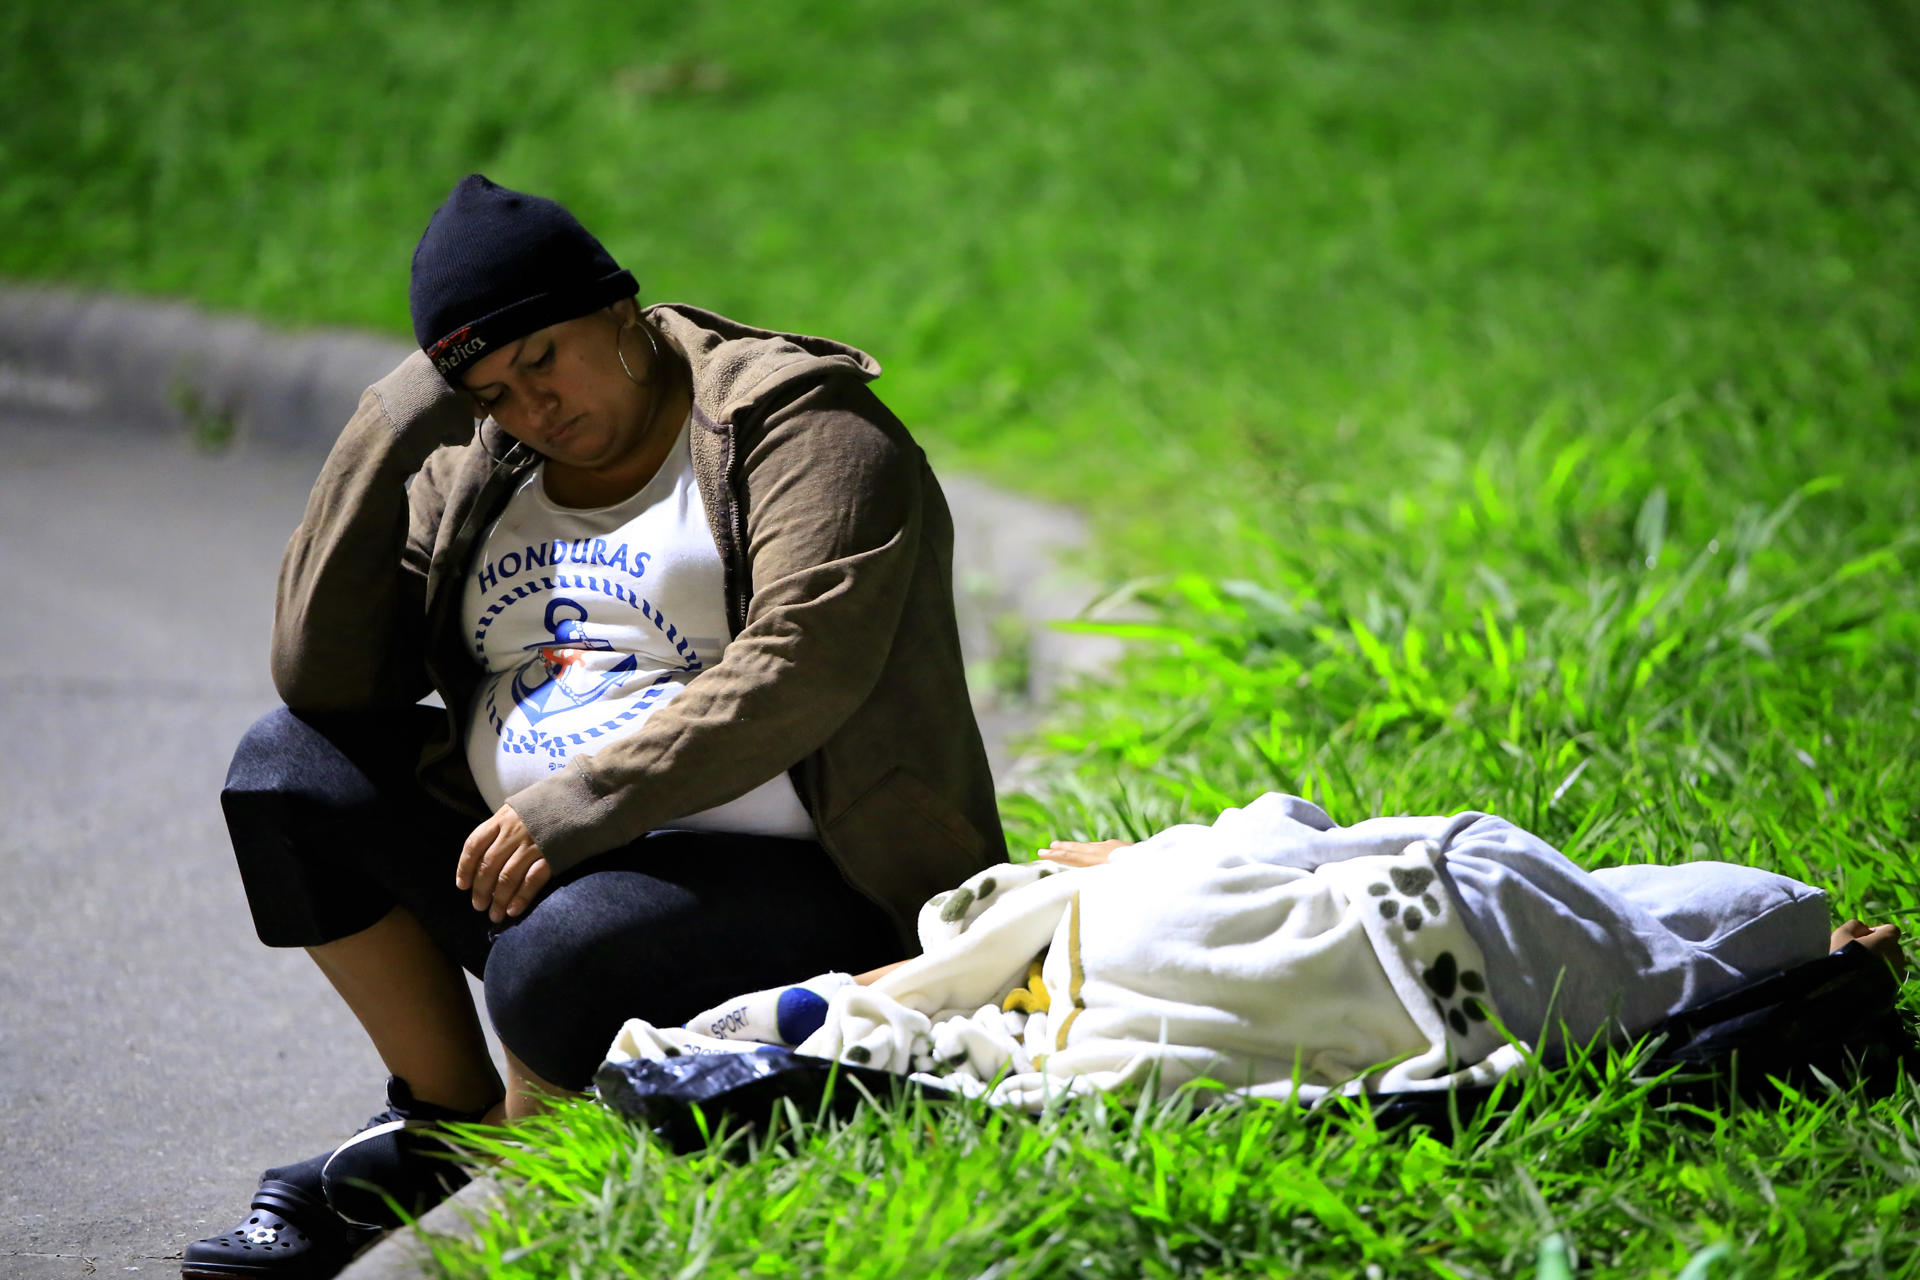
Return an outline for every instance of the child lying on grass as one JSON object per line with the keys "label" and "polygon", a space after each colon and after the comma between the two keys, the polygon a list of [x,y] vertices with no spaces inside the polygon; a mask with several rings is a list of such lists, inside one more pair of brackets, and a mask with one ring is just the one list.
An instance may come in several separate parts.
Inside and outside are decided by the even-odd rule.
{"label": "child lying on grass", "polygon": [[1825,892],[1775,873],[1715,861],[1583,870],[1535,836],[1494,815],[1376,818],[1344,829],[1299,797],[1269,794],[1207,826],[1176,825],[1137,844],[1054,842],[1037,863],[996,867],[929,901],[918,918],[923,955],[856,977],[838,973],[728,1001],[677,1029],[629,1021],[608,1054],[613,1059],[749,1049],[762,1042],[893,1071],[996,1102],[1037,1109],[1049,1095],[1130,1088],[1155,1071],[1166,1086],[1204,1077],[1251,1096],[1313,1098],[1330,1091],[1423,1089],[1486,1082],[1524,1061],[1522,1049],[1632,1034],[1749,981],[1858,940],[1902,969],[1896,926],[1850,922],[1831,932]]}

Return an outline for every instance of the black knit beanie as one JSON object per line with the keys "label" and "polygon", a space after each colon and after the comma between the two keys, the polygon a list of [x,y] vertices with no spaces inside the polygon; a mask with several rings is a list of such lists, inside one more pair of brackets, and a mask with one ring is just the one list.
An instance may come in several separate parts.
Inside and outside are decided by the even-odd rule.
{"label": "black knit beanie", "polygon": [[454,383],[467,366],[494,349],[547,326],[587,314],[638,292],[636,281],[566,209],[554,201],[504,188],[476,173],[462,179],[432,217],[413,255],[409,303],[417,341],[445,379]]}

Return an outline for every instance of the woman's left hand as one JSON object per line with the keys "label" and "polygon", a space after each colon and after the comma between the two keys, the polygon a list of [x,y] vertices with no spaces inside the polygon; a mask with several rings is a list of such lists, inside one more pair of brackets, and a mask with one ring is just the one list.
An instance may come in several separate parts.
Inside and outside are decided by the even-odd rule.
{"label": "woman's left hand", "polygon": [[455,876],[456,887],[472,890],[473,909],[488,911],[492,923],[522,914],[551,877],[550,866],[515,809],[504,803],[492,816],[475,828],[463,845]]}

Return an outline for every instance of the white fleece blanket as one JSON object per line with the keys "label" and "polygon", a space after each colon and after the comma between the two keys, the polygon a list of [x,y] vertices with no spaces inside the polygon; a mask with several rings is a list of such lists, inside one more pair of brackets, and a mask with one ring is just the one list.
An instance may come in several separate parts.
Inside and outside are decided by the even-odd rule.
{"label": "white fleece blanket", "polygon": [[[1315,1099],[1328,1093],[1442,1088],[1490,1081],[1524,1059],[1491,1022],[1484,961],[1437,869],[1447,838],[1417,839],[1398,851],[1324,862],[1310,870],[1276,863],[1304,838],[1324,847],[1341,835],[1296,821],[1306,804],[1293,796],[1269,795],[1206,826],[1173,827],[1091,869],[1029,864],[994,867],[925,905],[917,922],[923,954],[866,987],[847,985],[832,992],[823,1022],[797,1052],[881,1068],[999,1104],[1040,1110],[1049,1099],[1095,1091],[1133,1091],[1156,1075],[1163,1089],[1201,1079],[1246,1096]],[[608,1060],[754,1050],[758,1044],[635,1020],[624,1025]],[[711,1031],[724,1020],[695,1020]]]}

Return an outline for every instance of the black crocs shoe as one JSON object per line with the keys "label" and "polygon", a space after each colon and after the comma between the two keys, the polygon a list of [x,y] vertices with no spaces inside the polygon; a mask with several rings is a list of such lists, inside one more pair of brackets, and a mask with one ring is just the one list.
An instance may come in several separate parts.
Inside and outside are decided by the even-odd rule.
{"label": "black crocs shoe", "polygon": [[470,1180],[470,1173],[456,1162],[452,1148],[438,1135],[444,1121],[472,1122],[480,1120],[488,1109],[465,1113],[414,1099],[407,1083],[396,1075],[388,1079],[389,1107],[333,1152],[322,1169],[321,1180],[327,1205],[351,1226],[384,1229],[401,1225],[403,1214],[414,1219],[447,1198]]}
{"label": "black crocs shoe", "polygon": [[268,1280],[328,1280],[387,1232],[348,1224],[327,1205],[318,1187],[318,1157],[310,1170],[302,1166],[271,1170],[261,1180],[245,1219],[227,1232],[190,1243],[184,1250],[181,1273],[183,1280]]}

